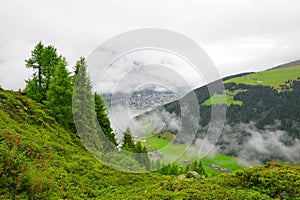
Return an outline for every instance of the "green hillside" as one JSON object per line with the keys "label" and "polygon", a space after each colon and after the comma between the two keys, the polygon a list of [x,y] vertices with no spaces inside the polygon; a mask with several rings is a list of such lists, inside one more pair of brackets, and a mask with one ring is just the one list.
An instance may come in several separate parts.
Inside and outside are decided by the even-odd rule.
{"label": "green hillside", "polygon": [[[164,157],[170,158],[170,161],[176,159],[176,164],[183,165],[182,161],[187,160],[192,161],[199,160],[198,156],[194,155],[189,155],[189,151],[197,152],[199,151],[195,145],[186,146],[188,145],[182,144],[175,144],[171,142],[175,139],[175,135],[167,132],[162,133],[158,133],[146,139],[148,140],[142,145],[146,146],[150,146],[159,150],[163,153]],[[213,155],[207,156],[202,159],[204,166],[205,171],[206,171],[209,177],[214,175],[223,173],[206,165],[208,164],[212,164],[220,166],[229,170],[235,170],[244,168],[245,166],[240,165],[233,157],[224,155],[218,153]],[[187,147],[188,147],[188,151],[186,151]],[[179,157],[177,156],[182,155]],[[163,148],[166,147],[168,148]]]}
{"label": "green hillside", "polygon": [[[211,109],[213,104],[216,110],[223,109],[222,105],[227,104],[225,123],[225,127],[219,140],[216,145],[219,153],[231,156],[244,158],[251,163],[254,160],[264,163],[276,159],[293,163],[299,162],[300,158],[297,148],[299,144],[300,134],[300,125],[299,121],[300,117],[300,106],[299,102],[300,94],[300,66],[271,69],[264,72],[240,74],[224,78],[223,81],[225,90],[214,87],[223,80],[219,80],[198,88],[193,91],[196,95],[198,100],[200,115],[199,124],[201,128],[197,133],[200,138],[204,135],[211,120]],[[175,113],[179,118],[181,111],[179,101],[176,101],[163,106],[170,113]],[[257,143],[252,141],[261,138],[263,145],[268,151],[262,151]],[[274,135],[269,140],[277,140],[272,142],[267,141],[269,135]],[[294,152],[292,155],[290,150]],[[189,97],[187,95],[183,98]],[[209,89],[216,88],[212,90]]]}
{"label": "green hillside", "polygon": [[281,198],[292,199],[300,198],[300,167],[280,164],[271,164],[235,172],[228,175],[218,175],[210,178],[177,180],[176,176],[162,176],[157,173],[133,174],[116,171],[103,165],[90,155],[81,143],[76,134],[65,131],[53,118],[48,116],[42,106],[25,97],[19,92],[5,91],[0,88],[0,150],[1,154],[0,161],[0,199],[263,199]]}
{"label": "green hillside", "polygon": [[234,96],[238,93],[244,91],[242,90],[236,90],[232,91],[226,90],[222,93],[224,94],[218,94],[216,93],[208,99],[202,103],[202,105],[206,105],[217,104],[215,105],[226,104],[227,106],[234,105],[242,105],[243,102],[238,100],[234,100]]}
{"label": "green hillside", "polygon": [[[284,68],[277,68],[264,71],[255,73],[252,73],[230,79],[226,79],[223,83],[226,85],[231,83],[240,84],[244,84],[252,86],[267,86],[275,89],[279,92],[289,90],[291,86],[293,81],[300,79],[300,66],[292,66]],[[241,105],[244,103],[241,101],[233,99],[235,95],[241,92],[243,92],[246,90],[230,90],[226,89],[228,90],[223,91],[223,94],[219,94],[215,93],[208,99],[203,102],[202,105],[208,106],[212,104],[214,105],[225,104],[228,106],[233,105]]]}
{"label": "green hillside", "polygon": [[293,66],[295,67],[281,68],[268,70],[260,72],[254,73],[240,77],[235,78],[224,81],[224,83],[229,83],[233,82],[237,84],[243,83],[242,84],[254,85],[258,85],[269,86],[277,89],[281,89],[281,85],[288,85],[288,83],[299,78],[300,78],[300,66]]}

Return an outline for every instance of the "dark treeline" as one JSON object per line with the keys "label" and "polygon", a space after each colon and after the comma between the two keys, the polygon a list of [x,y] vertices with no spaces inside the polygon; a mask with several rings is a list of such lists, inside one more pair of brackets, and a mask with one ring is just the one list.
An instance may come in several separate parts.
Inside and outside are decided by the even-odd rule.
{"label": "dark treeline", "polygon": [[[266,125],[273,125],[278,119],[280,123],[279,129],[287,131],[290,137],[285,141],[287,145],[296,138],[300,139],[300,126],[299,122],[300,116],[300,79],[286,82],[291,85],[286,88],[282,86],[284,90],[280,92],[268,86],[240,84],[230,83],[225,84],[225,89],[232,91],[237,90],[244,90],[243,92],[239,92],[234,96],[234,100],[238,100],[244,103],[241,105],[231,105],[227,107],[226,118],[226,122],[231,125],[239,123],[245,123],[254,122],[256,127],[259,129],[264,129]],[[211,106],[207,106],[201,105],[204,101],[210,98],[210,94],[207,86],[200,87],[194,91],[198,99],[200,110],[200,125],[204,127],[211,121]],[[175,112],[176,114],[180,114],[180,107],[178,101],[165,105],[166,110],[169,112]],[[223,91],[217,93],[223,94]]]}
{"label": "dark treeline", "polygon": [[264,129],[268,125],[273,125],[276,121],[280,121],[279,129],[284,130],[288,133],[288,137],[285,140],[286,145],[291,145],[295,138],[300,139],[300,133],[299,135],[300,127],[299,121],[300,117],[300,81],[299,79],[296,81],[291,81],[290,88],[280,92],[274,89],[267,86],[254,86],[242,84],[229,84],[225,86],[229,90],[234,90],[241,89],[246,91],[241,92],[234,96],[234,100],[239,100],[243,102],[243,106],[231,105],[227,110],[227,123],[233,124],[241,122],[245,123],[249,123],[250,121],[255,122],[256,127],[259,129]]}
{"label": "dark treeline", "polygon": [[188,164],[183,164],[174,163],[167,165],[162,165],[158,159],[155,163],[151,163],[153,164],[155,169],[158,169],[157,172],[163,175],[179,175],[187,173],[191,171],[195,171],[196,172],[200,175],[207,176],[207,174],[204,168],[202,161],[197,161],[197,160]]}
{"label": "dark treeline", "polygon": [[[265,162],[274,159],[289,161],[297,160],[299,156],[285,153],[283,149],[277,148],[268,143],[264,143],[269,150],[263,156],[263,153],[255,152],[257,147],[252,147],[246,146],[250,139],[257,134],[267,138],[271,136],[263,134],[272,132],[280,137],[273,139],[289,148],[298,144],[294,143],[300,139],[300,90],[300,78],[293,81],[289,80],[284,84],[280,86],[279,91],[268,86],[226,83],[224,88],[229,91],[242,90],[234,96],[234,100],[243,101],[242,105],[231,105],[227,107],[226,116],[226,131],[225,128],[217,144],[219,147],[220,152],[228,155],[239,156],[241,151],[245,149],[252,149],[251,155],[246,155],[246,159],[257,159],[258,161]],[[198,98],[200,113],[200,119],[199,123],[201,128],[198,131],[197,138],[202,138],[206,135],[209,122],[211,121],[211,106],[201,105],[204,101],[210,98],[209,86],[204,86],[194,91]],[[180,114],[180,106],[178,101],[165,105],[166,111]],[[223,91],[213,91],[219,94],[223,94]],[[214,105],[217,107],[220,105]]]}

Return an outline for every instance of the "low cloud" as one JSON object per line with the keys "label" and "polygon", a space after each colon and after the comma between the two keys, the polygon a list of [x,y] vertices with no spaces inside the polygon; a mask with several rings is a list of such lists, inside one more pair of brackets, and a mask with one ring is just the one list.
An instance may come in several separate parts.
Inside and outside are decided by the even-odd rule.
{"label": "low cloud", "polygon": [[112,107],[111,112],[109,112],[109,116],[111,123],[113,129],[116,130],[118,139],[121,139],[124,132],[129,128],[134,136],[138,136],[146,133],[150,136],[155,133],[165,130],[168,130],[174,133],[179,132],[181,123],[179,118],[175,114],[171,114],[163,110],[159,107],[149,112],[137,112],[133,113],[127,108],[121,105]]}
{"label": "low cloud", "polygon": [[247,124],[241,123],[233,126],[226,125],[222,134],[221,138],[217,147],[219,151],[226,154],[233,155],[243,162],[244,161],[262,163],[269,161],[273,159],[277,159],[282,160],[288,162],[300,162],[300,142],[297,138],[292,145],[288,146],[284,144],[285,139],[288,137],[288,133],[284,131],[278,129],[279,122],[271,126],[270,125],[265,127],[265,130],[261,130],[256,128],[254,123],[252,122]]}

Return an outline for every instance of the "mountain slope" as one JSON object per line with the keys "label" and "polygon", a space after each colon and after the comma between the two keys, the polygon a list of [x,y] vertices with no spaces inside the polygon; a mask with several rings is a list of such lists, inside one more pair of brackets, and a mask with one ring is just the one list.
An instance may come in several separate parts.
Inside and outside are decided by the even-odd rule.
{"label": "mountain slope", "polygon": [[299,66],[300,64],[300,60],[296,60],[294,61],[282,64],[272,68],[271,69],[286,68],[295,66]]}
{"label": "mountain slope", "polygon": [[[200,128],[197,137],[201,139],[205,136],[211,116],[211,107],[219,108],[223,104],[227,104],[226,118],[226,122],[220,138],[217,144],[218,151],[227,155],[232,155],[250,161],[264,162],[276,159],[292,162],[300,162],[300,157],[299,153],[300,147],[300,106],[299,102],[300,98],[300,65],[286,68],[278,68],[256,73],[243,74],[234,76],[230,78],[224,78],[225,91],[217,90],[211,91],[211,97],[208,88],[213,88],[215,82],[197,89],[193,91],[197,96],[200,109]],[[166,111],[180,115],[180,106],[178,101],[165,105]]]}
{"label": "mountain slope", "polygon": [[270,70],[262,71],[264,72],[253,73],[248,75],[244,75],[241,77],[234,78],[224,81],[225,84],[228,83],[244,84],[251,85],[259,85],[268,86],[273,88],[278,89],[282,88],[283,86],[287,86],[288,83],[290,83],[298,78],[300,78],[300,65],[298,66],[289,67],[283,68],[275,68]]}
{"label": "mountain slope", "polygon": [[1,107],[0,111],[1,145],[1,166],[0,171],[1,183],[0,195],[5,199],[12,199],[17,196],[21,199],[29,198],[34,199],[42,199],[46,198],[55,199],[62,198],[83,199],[101,197],[104,192],[106,197],[115,196],[114,192],[125,195],[126,191],[139,190],[133,186],[137,183],[144,182],[148,184],[153,182],[157,182],[158,178],[149,174],[142,176],[135,174],[127,174],[116,171],[104,166],[89,154],[83,146],[75,134],[66,132],[63,128],[45,113],[42,106],[16,92],[6,91],[0,90],[0,103]]}
{"label": "mountain slope", "polygon": [[229,175],[224,175],[201,179],[189,179],[179,180],[173,176],[162,176],[156,173],[134,174],[119,172],[105,166],[100,163],[87,152],[75,134],[67,132],[52,118],[48,116],[41,105],[23,96],[21,92],[4,91],[0,88],[0,150],[1,154],[0,161],[0,195],[2,199],[132,199],[250,199],[265,199],[280,198],[293,199],[300,198],[300,167],[273,163],[267,165],[235,172]]}

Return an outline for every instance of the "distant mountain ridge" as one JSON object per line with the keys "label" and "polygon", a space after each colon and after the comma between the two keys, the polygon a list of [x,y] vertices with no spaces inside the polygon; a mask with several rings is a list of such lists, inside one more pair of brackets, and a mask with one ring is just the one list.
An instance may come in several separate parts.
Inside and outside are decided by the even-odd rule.
{"label": "distant mountain ridge", "polygon": [[298,60],[297,60],[283,64],[276,66],[268,70],[283,68],[287,68],[295,66],[299,66],[300,64],[300,59]]}
{"label": "distant mountain ridge", "polygon": [[[209,91],[217,81],[208,84],[192,91],[197,95],[200,112],[200,119],[199,123],[200,127],[197,134],[197,138],[202,139],[205,135],[209,124],[211,120],[211,110],[212,106],[216,107],[227,104],[226,118],[226,122],[220,138],[217,144],[217,149],[221,153],[238,157],[248,160],[256,160],[260,162],[266,162],[275,159],[292,162],[300,162],[300,103],[300,67],[297,60],[265,71],[254,73],[243,73],[223,78],[225,90],[216,89],[213,91]],[[175,101],[164,106],[166,110],[179,116],[181,114],[179,101]]]}

